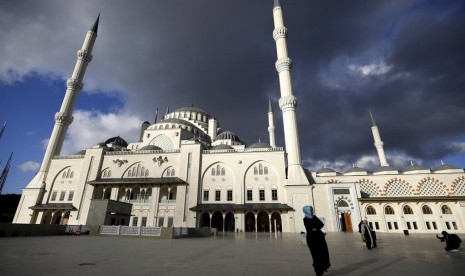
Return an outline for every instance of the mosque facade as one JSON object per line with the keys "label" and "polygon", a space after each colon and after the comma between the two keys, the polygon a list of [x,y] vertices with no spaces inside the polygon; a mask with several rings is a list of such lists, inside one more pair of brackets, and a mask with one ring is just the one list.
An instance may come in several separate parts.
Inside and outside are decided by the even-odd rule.
{"label": "mosque facade", "polygon": [[275,0],[273,10],[274,26],[273,37],[276,43],[277,54],[276,69],[278,73],[281,93],[279,103],[283,118],[285,146],[280,148],[275,142],[274,112],[270,102],[268,114],[269,143],[258,142],[249,146],[233,132],[222,129],[219,121],[203,109],[195,107],[185,107],[166,112],[161,121],[153,123],[142,122],[139,140],[129,143],[117,136],[72,155],[62,155],[61,150],[68,126],[72,123],[72,113],[87,65],[92,61],[91,52],[97,36],[99,17],[87,34],[71,78],[67,81],[67,89],[61,109],[55,116],[55,125],[39,172],[24,189],[13,222],[27,224],[112,225],[126,225],[142,227],[212,227],[221,231],[304,232],[302,207],[309,204],[313,205],[316,213],[325,224],[327,232],[356,231],[359,221],[366,218],[375,231],[393,233],[437,233],[443,230],[454,232],[465,232],[465,171],[445,163],[432,170],[414,164],[400,171],[390,166],[386,159],[380,134],[373,116],[371,127],[374,143],[381,165],[371,172],[355,166],[342,173],[325,167],[313,173],[304,168],[301,161],[296,114],[297,100],[292,90],[291,64],[286,45],[287,33],[279,1]]}

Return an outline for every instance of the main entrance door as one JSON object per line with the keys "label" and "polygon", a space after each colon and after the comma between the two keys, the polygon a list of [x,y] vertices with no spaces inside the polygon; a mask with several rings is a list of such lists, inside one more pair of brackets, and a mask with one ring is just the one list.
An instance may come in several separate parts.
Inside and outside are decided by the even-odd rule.
{"label": "main entrance door", "polygon": [[344,231],[349,232],[353,232],[352,222],[351,221],[351,217],[350,213],[341,213],[341,230]]}

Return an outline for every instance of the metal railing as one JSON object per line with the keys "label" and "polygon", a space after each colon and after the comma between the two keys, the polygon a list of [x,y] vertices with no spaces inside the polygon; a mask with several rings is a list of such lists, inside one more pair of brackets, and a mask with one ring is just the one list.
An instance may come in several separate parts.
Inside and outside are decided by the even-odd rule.
{"label": "metal railing", "polygon": [[161,236],[161,227],[148,227],[126,226],[113,226],[103,225],[99,227],[99,234],[106,235],[117,235],[138,236]]}

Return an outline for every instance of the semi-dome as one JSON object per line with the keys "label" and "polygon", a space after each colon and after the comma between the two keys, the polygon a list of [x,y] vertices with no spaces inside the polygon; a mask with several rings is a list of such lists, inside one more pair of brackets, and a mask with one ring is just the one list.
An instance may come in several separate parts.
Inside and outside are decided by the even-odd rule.
{"label": "semi-dome", "polygon": [[259,143],[255,143],[251,145],[248,147],[249,149],[264,148],[272,148],[269,144],[261,142],[257,142]]}
{"label": "semi-dome", "polygon": [[159,147],[154,145],[148,145],[143,147],[139,149],[138,150],[138,151],[151,150],[163,150]]}
{"label": "semi-dome", "polygon": [[223,144],[219,144],[219,145],[214,146],[210,149],[213,150],[228,150],[235,149],[232,146]]}
{"label": "semi-dome", "polygon": [[104,142],[106,145],[110,144],[122,147],[127,147],[128,145],[128,144],[124,139],[119,136],[117,136],[115,137],[110,138]]}

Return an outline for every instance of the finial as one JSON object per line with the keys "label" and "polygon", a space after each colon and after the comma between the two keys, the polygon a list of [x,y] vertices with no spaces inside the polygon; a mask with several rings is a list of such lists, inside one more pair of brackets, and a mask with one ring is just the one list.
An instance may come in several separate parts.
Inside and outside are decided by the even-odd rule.
{"label": "finial", "polygon": [[279,0],[274,0],[274,4],[273,7],[275,8],[276,7],[280,7],[280,4]]}
{"label": "finial", "polygon": [[271,103],[271,99],[269,96],[269,111],[267,112],[272,113],[273,111]]}
{"label": "finial", "polygon": [[410,165],[413,166],[414,166],[414,165],[413,161],[410,161]]}
{"label": "finial", "polygon": [[96,20],[90,30],[94,33],[97,34],[99,21],[100,13],[100,11]]}
{"label": "finial", "polygon": [[371,127],[376,126],[376,123],[373,116],[371,111],[368,113],[370,113],[371,123]]}
{"label": "finial", "polygon": [[352,163],[352,167],[355,167],[355,163]]}
{"label": "finial", "polygon": [[441,161],[441,165],[444,165],[444,163],[442,159]]}
{"label": "finial", "polygon": [[261,138],[259,136],[258,142],[261,143]]}
{"label": "finial", "polygon": [[169,114],[170,110],[169,106],[168,104],[165,115]]}

